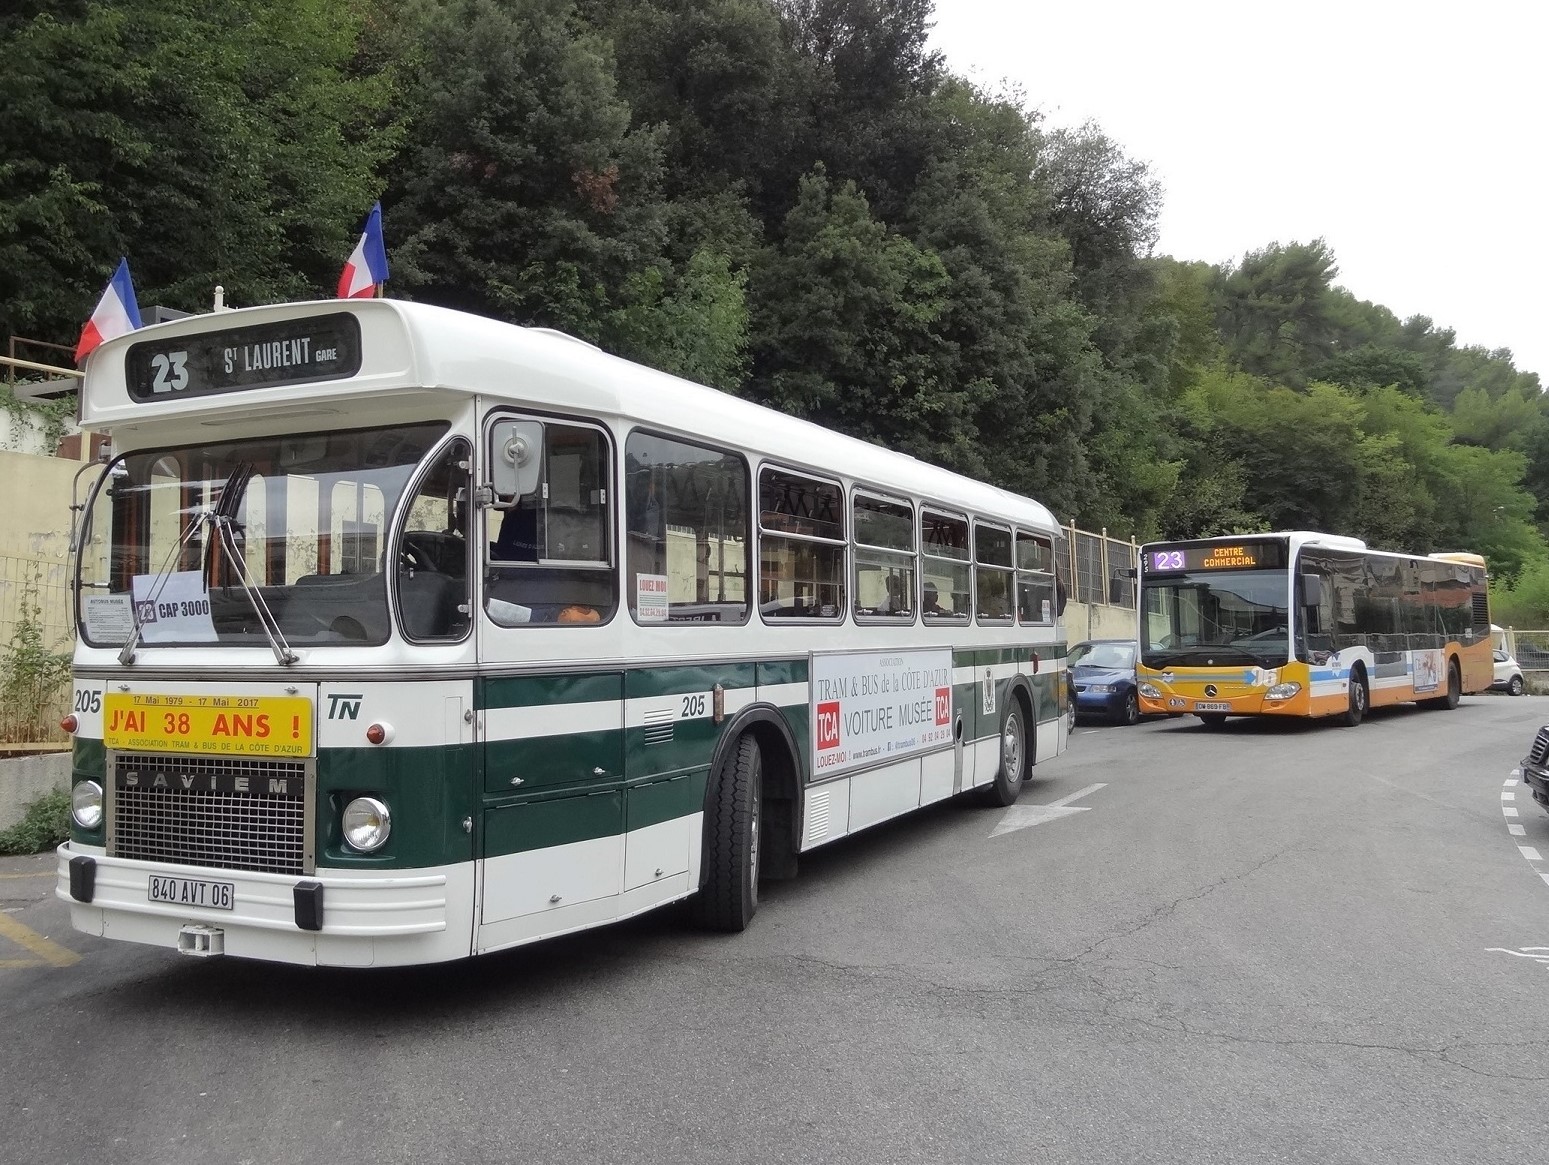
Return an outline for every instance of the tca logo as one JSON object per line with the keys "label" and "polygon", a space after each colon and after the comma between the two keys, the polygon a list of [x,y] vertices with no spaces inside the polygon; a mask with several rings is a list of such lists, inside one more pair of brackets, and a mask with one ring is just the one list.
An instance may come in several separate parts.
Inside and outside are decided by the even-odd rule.
{"label": "tca logo", "polygon": [[816,730],[817,738],[816,747],[820,751],[839,747],[840,740],[840,703],[836,701],[818,703],[816,710]]}
{"label": "tca logo", "polygon": [[328,720],[358,719],[363,701],[363,694],[348,694],[330,693],[327,716]]}

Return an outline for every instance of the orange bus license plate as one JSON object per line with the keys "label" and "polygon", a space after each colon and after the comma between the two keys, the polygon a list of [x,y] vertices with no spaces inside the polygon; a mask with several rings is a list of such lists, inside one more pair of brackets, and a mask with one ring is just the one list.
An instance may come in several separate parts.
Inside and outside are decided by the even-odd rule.
{"label": "orange bus license plate", "polygon": [[308,756],[312,753],[313,713],[311,700],[297,696],[243,697],[121,693],[105,693],[103,711],[104,747],[121,751],[179,752],[258,756]]}

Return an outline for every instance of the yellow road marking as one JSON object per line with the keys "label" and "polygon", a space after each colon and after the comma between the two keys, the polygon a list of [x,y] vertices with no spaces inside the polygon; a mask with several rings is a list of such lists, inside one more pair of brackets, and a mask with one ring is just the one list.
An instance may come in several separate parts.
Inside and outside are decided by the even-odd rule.
{"label": "yellow road marking", "polygon": [[0,960],[0,969],[25,967],[42,966],[47,965],[38,960],[8,959],[6,960]]}
{"label": "yellow road marking", "polygon": [[52,878],[56,876],[56,871],[52,869],[45,871],[41,871],[37,873],[12,873],[0,874],[0,879],[19,879],[42,878]]}
{"label": "yellow road marking", "polygon": [[[0,935],[27,949],[48,963],[59,968],[68,967],[79,961],[80,956],[39,934],[7,915],[0,912]],[[14,961],[4,961],[1,965],[15,965]]]}

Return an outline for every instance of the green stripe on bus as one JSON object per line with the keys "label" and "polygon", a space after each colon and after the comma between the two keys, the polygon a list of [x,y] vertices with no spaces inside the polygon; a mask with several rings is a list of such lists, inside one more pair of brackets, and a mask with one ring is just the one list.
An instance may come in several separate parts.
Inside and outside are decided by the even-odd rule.
{"label": "green stripe on bus", "polygon": [[751,688],[755,682],[755,665],[751,663],[724,663],[702,662],[689,665],[635,670],[627,672],[625,681],[626,697],[632,699],[709,692],[718,684],[728,690]]}
{"label": "green stripe on bus", "polygon": [[[321,750],[318,761],[318,801],[316,831],[316,859],[318,866],[374,869],[419,868],[468,861],[473,857],[473,840],[461,823],[475,811],[473,776],[477,746],[468,744],[412,748],[358,748]],[[367,856],[345,847],[338,825],[344,808],[351,798],[368,794],[384,800],[392,814],[392,833],[383,849]]]}
{"label": "green stripe on bus", "polygon": [[756,666],[757,681],[760,686],[769,686],[796,683],[806,684],[809,680],[810,670],[808,658],[799,658],[790,660],[776,661],[761,661]]}
{"label": "green stripe on bus", "polygon": [[[579,789],[616,783],[623,778],[624,738],[621,728],[543,737],[488,741],[485,745],[484,789],[489,793],[533,792],[559,788]],[[619,715],[617,703],[599,705],[600,713]]]}
{"label": "green stripe on bus", "polygon": [[602,672],[483,678],[475,682],[475,704],[480,709],[491,709],[521,707],[540,707],[555,704],[577,704],[619,700],[622,670]]}

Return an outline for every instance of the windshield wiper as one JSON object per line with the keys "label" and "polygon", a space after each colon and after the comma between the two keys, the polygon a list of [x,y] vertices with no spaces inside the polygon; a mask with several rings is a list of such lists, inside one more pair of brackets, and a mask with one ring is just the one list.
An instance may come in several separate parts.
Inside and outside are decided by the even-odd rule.
{"label": "windshield wiper", "polygon": [[[254,471],[250,463],[243,462],[229,476],[214,507],[196,510],[172,550],[165,565],[154,581],[147,598],[152,603],[158,598],[172,572],[172,567],[191,540],[204,528],[213,534],[213,545],[223,551],[253,609],[278,663],[284,667],[298,662],[299,657],[288,645],[276,618],[268,607],[235,542],[237,508]],[[119,663],[131,665],[143,629],[136,604],[131,602],[134,626],[131,635],[119,653]],[[213,554],[205,565],[206,589],[210,588],[213,565]]]}

